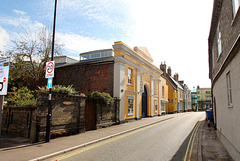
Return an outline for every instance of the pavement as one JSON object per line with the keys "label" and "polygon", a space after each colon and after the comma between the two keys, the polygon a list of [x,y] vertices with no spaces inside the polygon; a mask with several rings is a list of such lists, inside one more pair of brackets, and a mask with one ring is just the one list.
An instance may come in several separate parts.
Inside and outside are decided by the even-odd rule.
{"label": "pavement", "polygon": [[213,122],[210,122],[210,125],[206,120],[202,120],[201,122],[200,120],[200,125],[198,130],[196,134],[195,140],[193,144],[193,149],[190,160],[197,161],[233,161],[233,160],[222,144],[217,136],[217,133],[215,129],[214,130]]}
{"label": "pavement", "polygon": [[[45,160],[58,155],[74,150],[105,140],[139,129],[148,126],[170,119],[174,118],[179,116],[181,114],[171,114],[157,117],[145,118],[136,121],[134,120],[127,123],[122,124],[96,130],[89,131],[76,135],[69,136],[53,139],[48,143],[43,142],[37,143],[29,143],[28,139],[8,136],[2,135],[0,142],[0,161],[12,161],[19,160],[17,161],[36,160]],[[206,120],[200,121],[198,130],[196,130],[196,133],[191,153],[191,159],[189,160],[200,161],[214,160],[221,161],[233,161],[217,137],[216,132],[213,127],[214,126],[208,127]]]}

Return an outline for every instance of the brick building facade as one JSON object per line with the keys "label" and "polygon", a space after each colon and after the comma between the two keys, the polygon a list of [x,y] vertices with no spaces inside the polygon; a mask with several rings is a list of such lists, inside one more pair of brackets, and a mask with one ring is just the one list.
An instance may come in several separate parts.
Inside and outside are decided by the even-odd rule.
{"label": "brick building facade", "polygon": [[114,61],[113,57],[105,57],[107,58],[102,58],[90,60],[81,61],[77,63],[66,65],[60,66],[55,69],[55,71],[54,84],[58,84],[67,86],[72,84],[74,88],[78,91],[87,95],[92,92],[95,91],[104,92],[109,93],[112,97],[113,95],[113,88],[114,66]]}

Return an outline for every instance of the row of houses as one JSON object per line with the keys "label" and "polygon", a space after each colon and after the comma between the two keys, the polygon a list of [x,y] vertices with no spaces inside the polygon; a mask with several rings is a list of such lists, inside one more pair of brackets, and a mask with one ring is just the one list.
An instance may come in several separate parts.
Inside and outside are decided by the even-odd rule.
{"label": "row of houses", "polygon": [[113,49],[98,50],[82,53],[80,55],[80,61],[57,66],[54,80],[54,84],[71,85],[78,91],[87,95],[94,91],[105,92],[109,93],[112,97],[116,97],[121,99],[120,103],[119,114],[120,123],[130,119],[139,119],[145,117],[151,117],[167,113],[171,113],[187,111],[191,111],[191,91],[184,82],[178,80],[179,76],[177,72],[173,77],[169,66],[166,72],[166,63],[161,63],[160,68],[154,65],[152,57],[146,48],[137,46],[132,49],[124,43],[120,41],[114,43]]}

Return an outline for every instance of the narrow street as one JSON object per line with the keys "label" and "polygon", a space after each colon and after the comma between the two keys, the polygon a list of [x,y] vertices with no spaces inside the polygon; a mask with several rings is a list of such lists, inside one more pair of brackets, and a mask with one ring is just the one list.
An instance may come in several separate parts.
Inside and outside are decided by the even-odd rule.
{"label": "narrow street", "polygon": [[[186,149],[184,148],[187,146],[182,146],[183,142],[185,144],[189,143],[185,139],[189,136],[195,125],[200,119],[204,117],[205,113],[203,112],[193,112],[189,113],[181,113],[178,117],[167,120],[129,133],[115,137],[111,139],[87,146],[78,150],[67,153],[64,155],[55,157],[49,160],[66,160],[70,161],[81,160],[88,161],[92,160],[105,161],[119,160],[123,161],[132,160],[152,160],[150,161],[156,160],[167,161],[172,159],[176,152],[182,151],[183,152],[177,155],[177,159],[175,155],[174,159],[180,160],[184,157]],[[181,147],[182,149],[178,149]]]}

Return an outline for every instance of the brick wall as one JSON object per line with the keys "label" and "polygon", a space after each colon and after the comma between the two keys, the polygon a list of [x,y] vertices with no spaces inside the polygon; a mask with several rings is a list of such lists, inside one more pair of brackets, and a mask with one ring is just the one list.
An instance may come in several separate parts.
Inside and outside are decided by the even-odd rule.
{"label": "brick wall", "polygon": [[65,85],[65,86],[72,85],[78,91],[87,95],[92,92],[95,91],[104,92],[109,93],[112,97],[113,95],[113,85],[114,69],[114,65],[113,61],[108,63],[90,64],[60,67],[61,68],[56,68],[54,82],[54,84]]}

